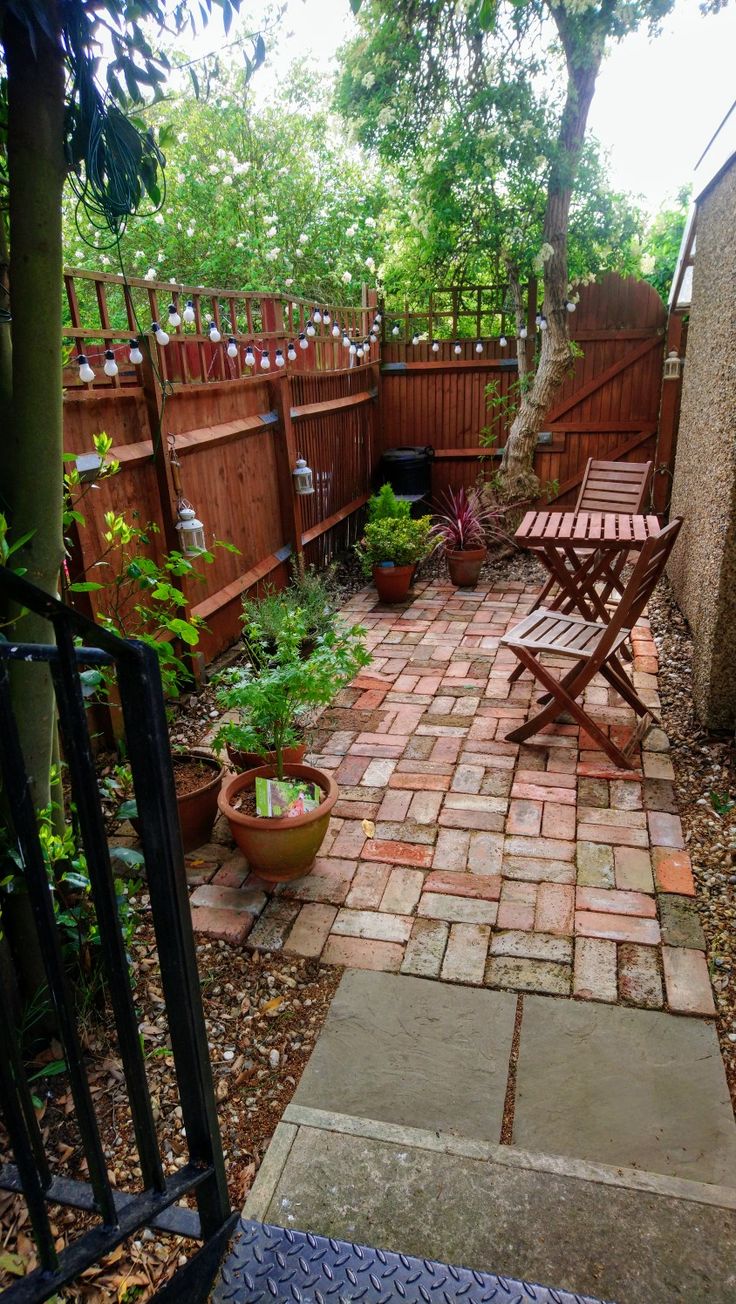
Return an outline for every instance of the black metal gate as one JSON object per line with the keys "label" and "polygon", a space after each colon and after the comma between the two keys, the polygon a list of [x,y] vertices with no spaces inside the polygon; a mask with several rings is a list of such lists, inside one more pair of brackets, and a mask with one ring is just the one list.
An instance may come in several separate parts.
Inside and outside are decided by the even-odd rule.
{"label": "black metal gate", "polygon": [[[51,1175],[24,1070],[9,992],[0,992],[0,1103],[15,1163],[0,1170],[0,1188],[23,1192],[39,1255],[39,1267],[3,1292],[3,1304],[44,1301],[138,1230],[149,1227],[201,1240],[203,1245],[156,1298],[197,1301],[205,1299],[235,1220],[228,1198],[189,909],[160,674],[155,651],[139,641],[121,641],[7,570],[0,567],[0,596],[48,619],[54,642],[26,645],[0,639],[0,773],[38,937],[90,1180],[84,1182]],[[73,1002],[66,976],[29,780],[11,703],[9,663],[15,660],[48,665],[54,685],[63,750],[98,923],[107,985],[130,1105],[142,1178],[139,1192],[116,1191],[111,1185],[82,1052]],[[83,667],[114,666],[122,707],[175,1070],[189,1159],[171,1176],[164,1174],[135,1012],[80,677]],[[55,1251],[47,1207],[55,1202],[96,1213],[95,1224],[60,1252]],[[195,1195],[197,1211],[177,1203],[190,1192]]]}

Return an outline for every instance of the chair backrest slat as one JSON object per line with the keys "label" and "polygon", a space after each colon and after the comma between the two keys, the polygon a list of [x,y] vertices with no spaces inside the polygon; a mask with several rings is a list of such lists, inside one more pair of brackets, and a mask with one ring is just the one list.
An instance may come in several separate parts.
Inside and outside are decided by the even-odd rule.
{"label": "chair backrest slat", "polygon": [[663,572],[682,524],[682,518],[676,518],[657,534],[649,537],[643,546],[626,587],[597,650],[596,659],[605,660],[622,628],[632,629],[641,615],[654,588]]}
{"label": "chair backrest slat", "polygon": [[653,462],[639,463],[613,462],[591,459],[587,463],[575,509],[576,513],[583,510],[635,514],[642,510],[648,488]]}

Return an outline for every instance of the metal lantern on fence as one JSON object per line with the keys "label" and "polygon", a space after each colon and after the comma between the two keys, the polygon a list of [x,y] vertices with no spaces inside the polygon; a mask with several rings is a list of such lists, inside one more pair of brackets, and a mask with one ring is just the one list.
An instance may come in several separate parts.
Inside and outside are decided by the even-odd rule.
{"label": "metal lantern on fence", "polygon": [[300,457],[297,460],[293,473],[293,479],[296,494],[300,496],[312,495],[314,493],[313,476],[312,471],[307,464],[306,460]]}
{"label": "metal lantern on fence", "polygon": [[178,508],[178,520],[176,528],[180,536],[182,553],[186,556],[196,556],[207,550],[203,524],[196,516],[194,509],[189,506],[182,506]]}
{"label": "metal lantern on fence", "polygon": [[683,366],[683,360],[674,349],[668,355],[664,364],[663,379],[679,379]]}

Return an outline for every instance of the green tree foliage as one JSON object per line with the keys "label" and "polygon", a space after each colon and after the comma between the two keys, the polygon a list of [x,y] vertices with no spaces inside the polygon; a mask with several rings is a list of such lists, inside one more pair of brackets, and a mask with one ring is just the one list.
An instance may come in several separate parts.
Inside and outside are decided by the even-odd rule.
{"label": "green tree foliage", "polygon": [[644,237],[641,264],[643,276],[654,286],[666,304],[675,271],[690,204],[691,187],[684,187],[677,194],[671,206],[662,209],[649,224]]}
{"label": "green tree foliage", "polygon": [[[184,72],[174,75],[171,94],[147,114],[166,156],[165,193],[161,209],[131,222],[120,244],[122,264],[128,274],[197,285],[259,291],[294,291],[332,302],[359,303],[362,282],[373,284],[383,249],[376,230],[388,197],[378,166],[359,148],[346,143],[344,130],[321,105],[325,97],[318,79],[304,63],[295,65],[267,108],[256,109],[245,73],[231,62],[212,82],[199,75],[196,90]],[[120,262],[108,239],[78,216],[74,192],[68,189],[64,205],[65,259],[69,265],[120,271]]]}

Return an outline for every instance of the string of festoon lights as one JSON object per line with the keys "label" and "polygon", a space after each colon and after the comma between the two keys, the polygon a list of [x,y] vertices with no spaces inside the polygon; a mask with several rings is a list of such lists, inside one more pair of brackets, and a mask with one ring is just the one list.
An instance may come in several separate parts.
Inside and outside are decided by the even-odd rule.
{"label": "string of festoon lights", "polygon": [[[537,313],[535,319],[536,329],[541,332],[546,331],[548,325],[546,316],[542,313]],[[460,357],[464,351],[463,343],[456,339],[452,344],[452,352],[456,357]],[[415,347],[424,342],[422,335],[415,330],[411,337],[411,345]],[[484,354],[485,348],[484,340],[478,338],[474,346],[474,352],[479,355]],[[503,349],[507,348],[509,344],[509,339],[503,332],[497,339],[498,346]],[[578,304],[573,300],[568,298],[565,303],[565,307],[568,313],[574,313]],[[391,335],[396,338],[402,334],[402,326],[396,321],[391,328]],[[434,338],[431,342],[431,350],[436,354],[441,350],[441,342]],[[528,330],[526,326],[522,326],[518,332],[518,338],[525,341],[528,337]]]}
{"label": "string of festoon lights", "polygon": [[[242,346],[232,331],[232,323],[226,318],[220,323],[210,316],[206,320],[205,333],[213,345],[223,344],[226,356],[233,361],[237,360],[243,347],[243,363],[247,368],[268,371],[272,365],[279,369],[298,358],[298,350],[308,350],[311,340],[317,336],[317,327],[330,328],[329,332],[336,342],[340,340],[349,357],[349,365],[355,365],[370,355],[371,349],[378,343],[382,316],[380,311],[376,312],[368,334],[362,336],[357,327],[342,325],[333,319],[329,309],[314,307],[304,323],[304,327],[283,347],[260,346],[252,342]],[[127,360],[134,366],[143,365],[144,357],[138,337],[131,337],[128,343],[78,354],[76,358],[81,383],[90,384],[97,378],[93,363],[103,360],[103,373],[111,378],[119,373],[118,355],[127,351]],[[188,299],[181,313],[173,300],[167,310],[167,330],[157,321],[152,322],[150,330],[159,348],[165,348],[171,342],[171,333],[181,326],[196,325],[197,316],[193,301]],[[209,376],[219,355],[216,350],[212,356],[208,372]],[[188,335],[179,333],[176,340],[186,339]]]}

